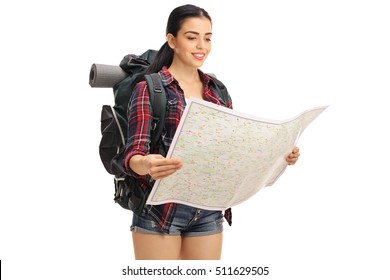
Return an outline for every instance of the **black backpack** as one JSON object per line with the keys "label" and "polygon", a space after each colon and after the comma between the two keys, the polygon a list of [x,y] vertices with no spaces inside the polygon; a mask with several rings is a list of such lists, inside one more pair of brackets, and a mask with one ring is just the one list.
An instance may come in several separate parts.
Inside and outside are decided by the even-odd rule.
{"label": "black backpack", "polygon": [[[125,172],[124,163],[124,154],[126,145],[127,131],[127,111],[130,98],[137,78],[150,64],[158,51],[153,50],[149,50],[139,56],[131,54],[124,57],[120,63],[119,67],[115,66],[99,64],[93,64],[90,71],[89,84],[93,87],[112,87],[114,92],[115,106],[103,105],[101,113],[101,130],[102,136],[99,148],[99,152],[101,160],[107,172],[114,175],[114,182],[115,188],[114,201],[124,208],[132,211],[137,214],[141,213],[151,190],[144,190],[136,179]],[[156,73],[144,76],[149,90],[150,100],[153,110],[153,114],[150,150],[159,149],[159,153],[165,156],[166,152],[161,144],[161,136],[164,126],[167,104],[166,94],[160,76]],[[217,93],[226,106],[229,100],[227,89],[218,79],[211,75],[212,80]]]}

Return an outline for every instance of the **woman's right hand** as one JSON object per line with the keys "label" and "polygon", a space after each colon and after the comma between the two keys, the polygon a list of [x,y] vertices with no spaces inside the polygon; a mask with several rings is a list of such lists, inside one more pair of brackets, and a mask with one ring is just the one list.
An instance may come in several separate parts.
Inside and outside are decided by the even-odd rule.
{"label": "woman's right hand", "polygon": [[155,180],[162,179],[172,174],[181,168],[183,164],[181,160],[173,158],[166,158],[159,154],[150,154],[145,156],[139,155],[133,156],[130,160],[130,166],[134,171],[140,175],[144,175],[148,174]]}

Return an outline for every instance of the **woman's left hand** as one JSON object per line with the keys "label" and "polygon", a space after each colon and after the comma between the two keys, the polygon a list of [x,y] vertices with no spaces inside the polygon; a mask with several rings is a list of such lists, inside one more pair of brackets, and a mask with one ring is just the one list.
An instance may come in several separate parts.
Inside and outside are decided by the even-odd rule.
{"label": "woman's left hand", "polygon": [[293,165],[297,162],[300,155],[299,150],[299,148],[298,147],[294,147],[291,153],[286,157],[286,162],[287,160],[288,165]]}

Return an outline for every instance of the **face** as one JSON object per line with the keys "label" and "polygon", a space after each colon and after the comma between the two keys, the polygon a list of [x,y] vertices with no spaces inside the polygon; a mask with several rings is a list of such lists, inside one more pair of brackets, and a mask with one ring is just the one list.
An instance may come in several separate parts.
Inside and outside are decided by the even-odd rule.
{"label": "face", "polygon": [[202,66],[208,55],[211,50],[211,41],[212,31],[211,22],[206,18],[187,18],[183,23],[176,37],[171,34],[167,35],[168,44],[174,51],[174,59],[173,63],[179,63],[189,67],[198,67]]}

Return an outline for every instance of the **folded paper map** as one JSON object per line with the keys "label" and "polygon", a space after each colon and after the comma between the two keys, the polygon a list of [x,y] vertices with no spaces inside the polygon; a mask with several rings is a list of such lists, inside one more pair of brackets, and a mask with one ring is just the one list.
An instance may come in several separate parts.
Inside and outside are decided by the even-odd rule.
{"label": "folded paper map", "polygon": [[155,182],[147,204],[160,204],[170,202],[180,203],[208,210],[223,210],[243,202],[255,194],[264,187],[272,185],[284,171],[287,165],[285,158],[292,150],[304,129],[321,113],[325,110],[327,106],[313,108],[305,111],[296,117],[283,121],[275,121],[247,115],[206,101],[195,99],[189,99],[187,105],[167,155],[167,157],[180,158],[183,162],[183,167],[171,176]]}

